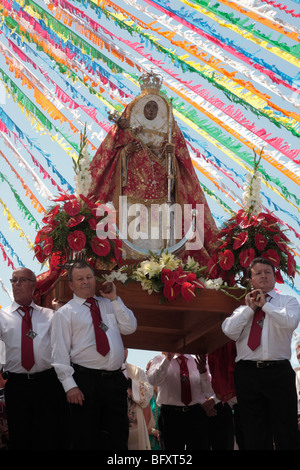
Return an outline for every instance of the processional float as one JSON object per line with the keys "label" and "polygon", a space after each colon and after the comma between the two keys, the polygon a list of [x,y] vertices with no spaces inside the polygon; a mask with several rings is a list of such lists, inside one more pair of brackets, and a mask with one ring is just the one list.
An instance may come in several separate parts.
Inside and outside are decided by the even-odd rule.
{"label": "processional float", "polygon": [[[76,167],[76,195],[60,194],[44,218],[45,226],[38,232],[35,242],[35,255],[41,263],[49,262],[49,270],[38,277],[36,301],[48,307],[59,306],[70,300],[72,296],[67,277],[68,268],[75,260],[85,260],[95,269],[98,289],[104,280],[114,280],[118,294],[136,316],[138,325],[135,334],[123,336],[124,345],[128,348],[209,355],[214,389],[223,400],[234,394],[232,375],[235,351],[234,344],[222,333],[221,324],[243,301],[246,289],[245,273],[252,259],[258,255],[268,257],[275,264],[278,283],[282,281],[280,270],[293,279],[296,267],[288,241],[274,215],[261,212],[259,188],[259,161],[254,160],[254,170],[247,180],[247,194],[251,194],[250,199],[244,198],[245,208],[233,216],[221,230],[217,230],[196,175],[183,137],[173,117],[172,103],[159,94],[162,79],[152,71],[144,74],[140,79],[141,93],[125,109],[120,116],[115,111],[109,115],[113,125],[90,164],[86,141],[86,130],[81,136],[81,147]],[[201,225],[198,216],[198,208],[202,209]],[[156,238],[151,236],[155,225]],[[136,231],[127,229],[133,224]]]}

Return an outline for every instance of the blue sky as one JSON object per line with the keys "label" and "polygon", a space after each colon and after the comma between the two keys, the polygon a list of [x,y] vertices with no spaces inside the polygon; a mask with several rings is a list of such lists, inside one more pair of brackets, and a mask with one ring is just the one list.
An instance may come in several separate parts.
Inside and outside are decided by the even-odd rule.
{"label": "blue sky", "polygon": [[[254,1],[233,2],[231,7],[223,0],[217,9],[214,1],[119,1],[117,6],[108,1],[104,10],[95,7],[96,2],[86,0],[57,3],[68,13],[69,23],[64,24],[60,10],[50,10],[48,1],[38,2],[46,14],[42,18],[33,1],[28,0],[26,9],[20,0],[13,2],[10,17],[30,31],[30,22],[36,21],[51,45],[50,49],[69,61],[66,70],[27,37],[12,31],[9,21],[2,22],[0,33],[0,93],[1,119],[9,128],[10,134],[0,134],[0,219],[0,242],[5,250],[0,255],[0,305],[8,305],[12,267],[8,265],[8,257],[16,267],[23,264],[40,273],[40,267],[29,248],[42,217],[30,199],[28,188],[45,209],[50,205],[49,194],[57,195],[57,185],[66,190],[74,185],[72,154],[77,154],[73,146],[80,141],[70,124],[80,131],[87,122],[91,144],[89,151],[92,157],[106,133],[99,124],[108,125],[107,114],[109,108],[121,109],[130,99],[125,96],[139,93],[135,77],[140,74],[138,69],[153,67],[164,76],[163,90],[173,98],[175,116],[186,138],[193,158],[200,168],[197,172],[211,209],[219,226],[231,216],[231,211],[239,211],[245,175],[251,168],[252,150],[246,143],[265,148],[266,157],[262,162],[262,194],[264,207],[272,211],[291,228],[287,233],[295,245],[296,261],[299,266],[299,203],[299,111],[300,105],[299,34],[298,30],[300,6],[298,1],[274,2],[286,8],[275,7],[272,2]],[[61,122],[38,104],[36,89],[45,95],[67,121]],[[93,51],[88,52],[70,33],[68,41],[65,35],[67,30],[76,34],[103,56],[96,57]],[[278,289],[299,297],[300,288],[299,275],[295,275],[295,290],[288,283]],[[147,356],[130,352],[128,360],[145,366],[152,353]],[[261,14],[261,22],[254,21],[248,16]],[[88,32],[93,32],[99,42],[96,46]],[[27,85],[21,73],[31,81],[31,90]],[[72,100],[63,100],[60,89]],[[250,129],[259,129],[260,140]],[[57,13],[57,23],[48,20]],[[47,119],[48,130],[40,126]],[[79,107],[70,106],[71,101]],[[282,35],[277,29],[282,26]],[[187,45],[194,49],[185,50]]]}

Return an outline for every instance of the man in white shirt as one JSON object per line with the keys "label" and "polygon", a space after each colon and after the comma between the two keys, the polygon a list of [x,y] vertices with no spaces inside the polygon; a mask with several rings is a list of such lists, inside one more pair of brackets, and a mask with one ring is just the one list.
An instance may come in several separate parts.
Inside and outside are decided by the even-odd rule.
{"label": "man in white shirt", "polygon": [[[128,437],[127,392],[127,381],[121,370],[124,357],[124,350],[121,334],[132,334],[136,329],[137,323],[132,311],[128,309],[116,294],[116,286],[112,283],[106,283],[109,292],[100,291],[101,296],[95,296],[96,280],[92,268],[85,263],[76,263],[69,269],[69,284],[74,294],[72,299],[57,311],[53,323],[53,364],[66,393],[67,399],[70,404],[71,418],[72,450],[93,450],[126,449]],[[102,317],[94,328],[90,303],[91,299],[95,299],[98,315]],[[98,352],[96,337],[100,329],[103,336],[100,341],[101,345],[105,343],[108,347],[107,351]]]}
{"label": "man in white shirt", "polygon": [[[3,378],[7,380],[5,384],[5,404],[8,423],[9,441],[9,450],[62,450],[67,448],[68,412],[64,391],[51,364],[51,343],[50,339],[52,318],[54,314],[53,310],[36,305],[32,300],[36,284],[35,274],[27,268],[19,268],[13,271],[11,280],[14,299],[12,305],[0,311],[0,339],[5,343],[5,360]],[[29,346],[29,351],[24,349],[26,345]],[[28,318],[24,311],[27,311]]]}
{"label": "man in white shirt", "polygon": [[[208,415],[213,412],[213,408],[215,404],[215,397],[205,365],[202,360],[197,362],[190,354],[183,354],[188,370],[185,377],[181,375],[180,368],[182,355],[175,353],[167,352],[154,358],[147,372],[147,376],[150,384],[157,387],[157,403],[160,408],[160,412],[158,420],[158,426],[161,433],[162,450],[209,450],[208,431]],[[190,399],[189,403],[183,401],[181,383],[187,381],[187,376],[190,384]]]}
{"label": "man in white shirt", "polygon": [[[291,342],[293,331],[297,328],[300,318],[300,307],[298,301],[292,296],[278,294],[274,289],[275,285],[275,269],[271,262],[263,258],[255,258],[249,268],[249,278],[252,289],[245,297],[245,306],[238,307],[229,318],[223,322],[222,329],[227,336],[236,342],[237,353],[235,371],[235,380],[237,400],[242,423],[246,449],[257,450],[263,450],[272,449],[274,444],[277,450],[299,449],[297,430],[297,398],[295,384],[295,374],[290,364],[291,352]],[[252,344],[252,322],[254,327],[258,328],[260,339],[257,344]],[[262,320],[253,321],[258,314],[262,312]]]}

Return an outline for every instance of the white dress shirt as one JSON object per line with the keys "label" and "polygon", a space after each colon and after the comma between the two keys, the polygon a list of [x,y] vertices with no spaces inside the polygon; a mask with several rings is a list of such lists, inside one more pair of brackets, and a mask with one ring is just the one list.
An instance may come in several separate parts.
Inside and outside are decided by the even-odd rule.
{"label": "white dress shirt", "polygon": [[261,360],[265,361],[270,360],[282,360],[291,358],[291,343],[293,331],[296,329],[300,320],[300,307],[298,302],[295,297],[287,295],[280,295],[273,290],[267,293],[272,297],[262,308],[265,313],[261,339],[261,344],[253,351],[249,348],[247,344],[252,323],[254,312],[250,307],[244,305],[237,308],[232,315],[224,320],[222,327],[224,334],[236,342],[237,354],[236,361],[243,360],[251,360],[256,361]]}
{"label": "white dress shirt", "polygon": [[93,369],[112,370],[116,370],[120,368],[124,360],[124,349],[121,334],[131,334],[136,330],[137,322],[131,310],[126,307],[120,298],[114,301],[109,300],[101,297],[94,297],[98,301],[103,322],[108,326],[107,335],[110,347],[110,351],[105,357],[98,353],[96,349],[96,342],[93,324],[89,306],[85,304],[86,299],[80,298],[74,294],[73,299],[66,304],[57,311],[53,320],[52,337],[53,358],[52,363],[63,386],[65,391],[77,386],[72,376],[74,372],[72,363]]}
{"label": "white dress shirt", "polygon": [[33,331],[37,334],[33,340],[34,357],[35,363],[33,367],[28,371],[21,365],[21,337],[22,317],[24,314],[20,309],[20,305],[14,301],[12,305],[0,311],[0,338],[5,344],[5,358],[4,370],[15,373],[34,373],[43,371],[51,368],[51,325],[54,313],[52,309],[41,307],[32,302],[30,306],[32,307],[31,315]]}
{"label": "white dress shirt", "polygon": [[[152,361],[149,369],[147,372],[147,377],[150,384],[157,387],[158,391],[157,396],[157,404],[160,405],[185,406],[181,400],[180,366],[177,357],[180,355],[176,354],[170,362],[166,355],[156,356]],[[185,354],[189,371],[189,375],[191,387],[192,400],[189,405],[203,404],[207,398],[215,398],[208,373],[199,373],[195,359],[190,354]]]}

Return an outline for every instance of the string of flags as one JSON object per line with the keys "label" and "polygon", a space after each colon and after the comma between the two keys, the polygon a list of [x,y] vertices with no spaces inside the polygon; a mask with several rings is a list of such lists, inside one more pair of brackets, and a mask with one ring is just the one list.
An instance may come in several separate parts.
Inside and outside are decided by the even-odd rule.
{"label": "string of flags", "polygon": [[[163,76],[163,93],[172,99],[174,115],[186,139],[199,180],[219,227],[241,208],[245,174],[253,172],[254,156],[261,155],[262,196],[264,211],[272,213],[285,226],[294,245],[294,253],[299,266],[300,246],[299,240],[300,126],[300,55],[299,0],[289,0],[283,3],[266,0],[221,0],[217,3],[210,0],[123,0],[116,2],[109,0],[0,0],[1,19],[0,30],[0,161],[1,207],[0,258],[8,280],[10,271],[16,267],[27,265],[37,272],[40,268],[31,251],[36,232],[39,228],[45,211],[55,196],[63,191],[73,194],[73,163],[78,157],[80,133],[87,125],[88,147],[91,159],[110,128],[108,112],[114,110],[120,112],[139,93],[138,78],[145,70],[153,69]],[[296,292],[300,291],[299,275],[295,275],[295,285],[288,286]],[[1,290],[8,295],[8,285],[1,275]]]}

